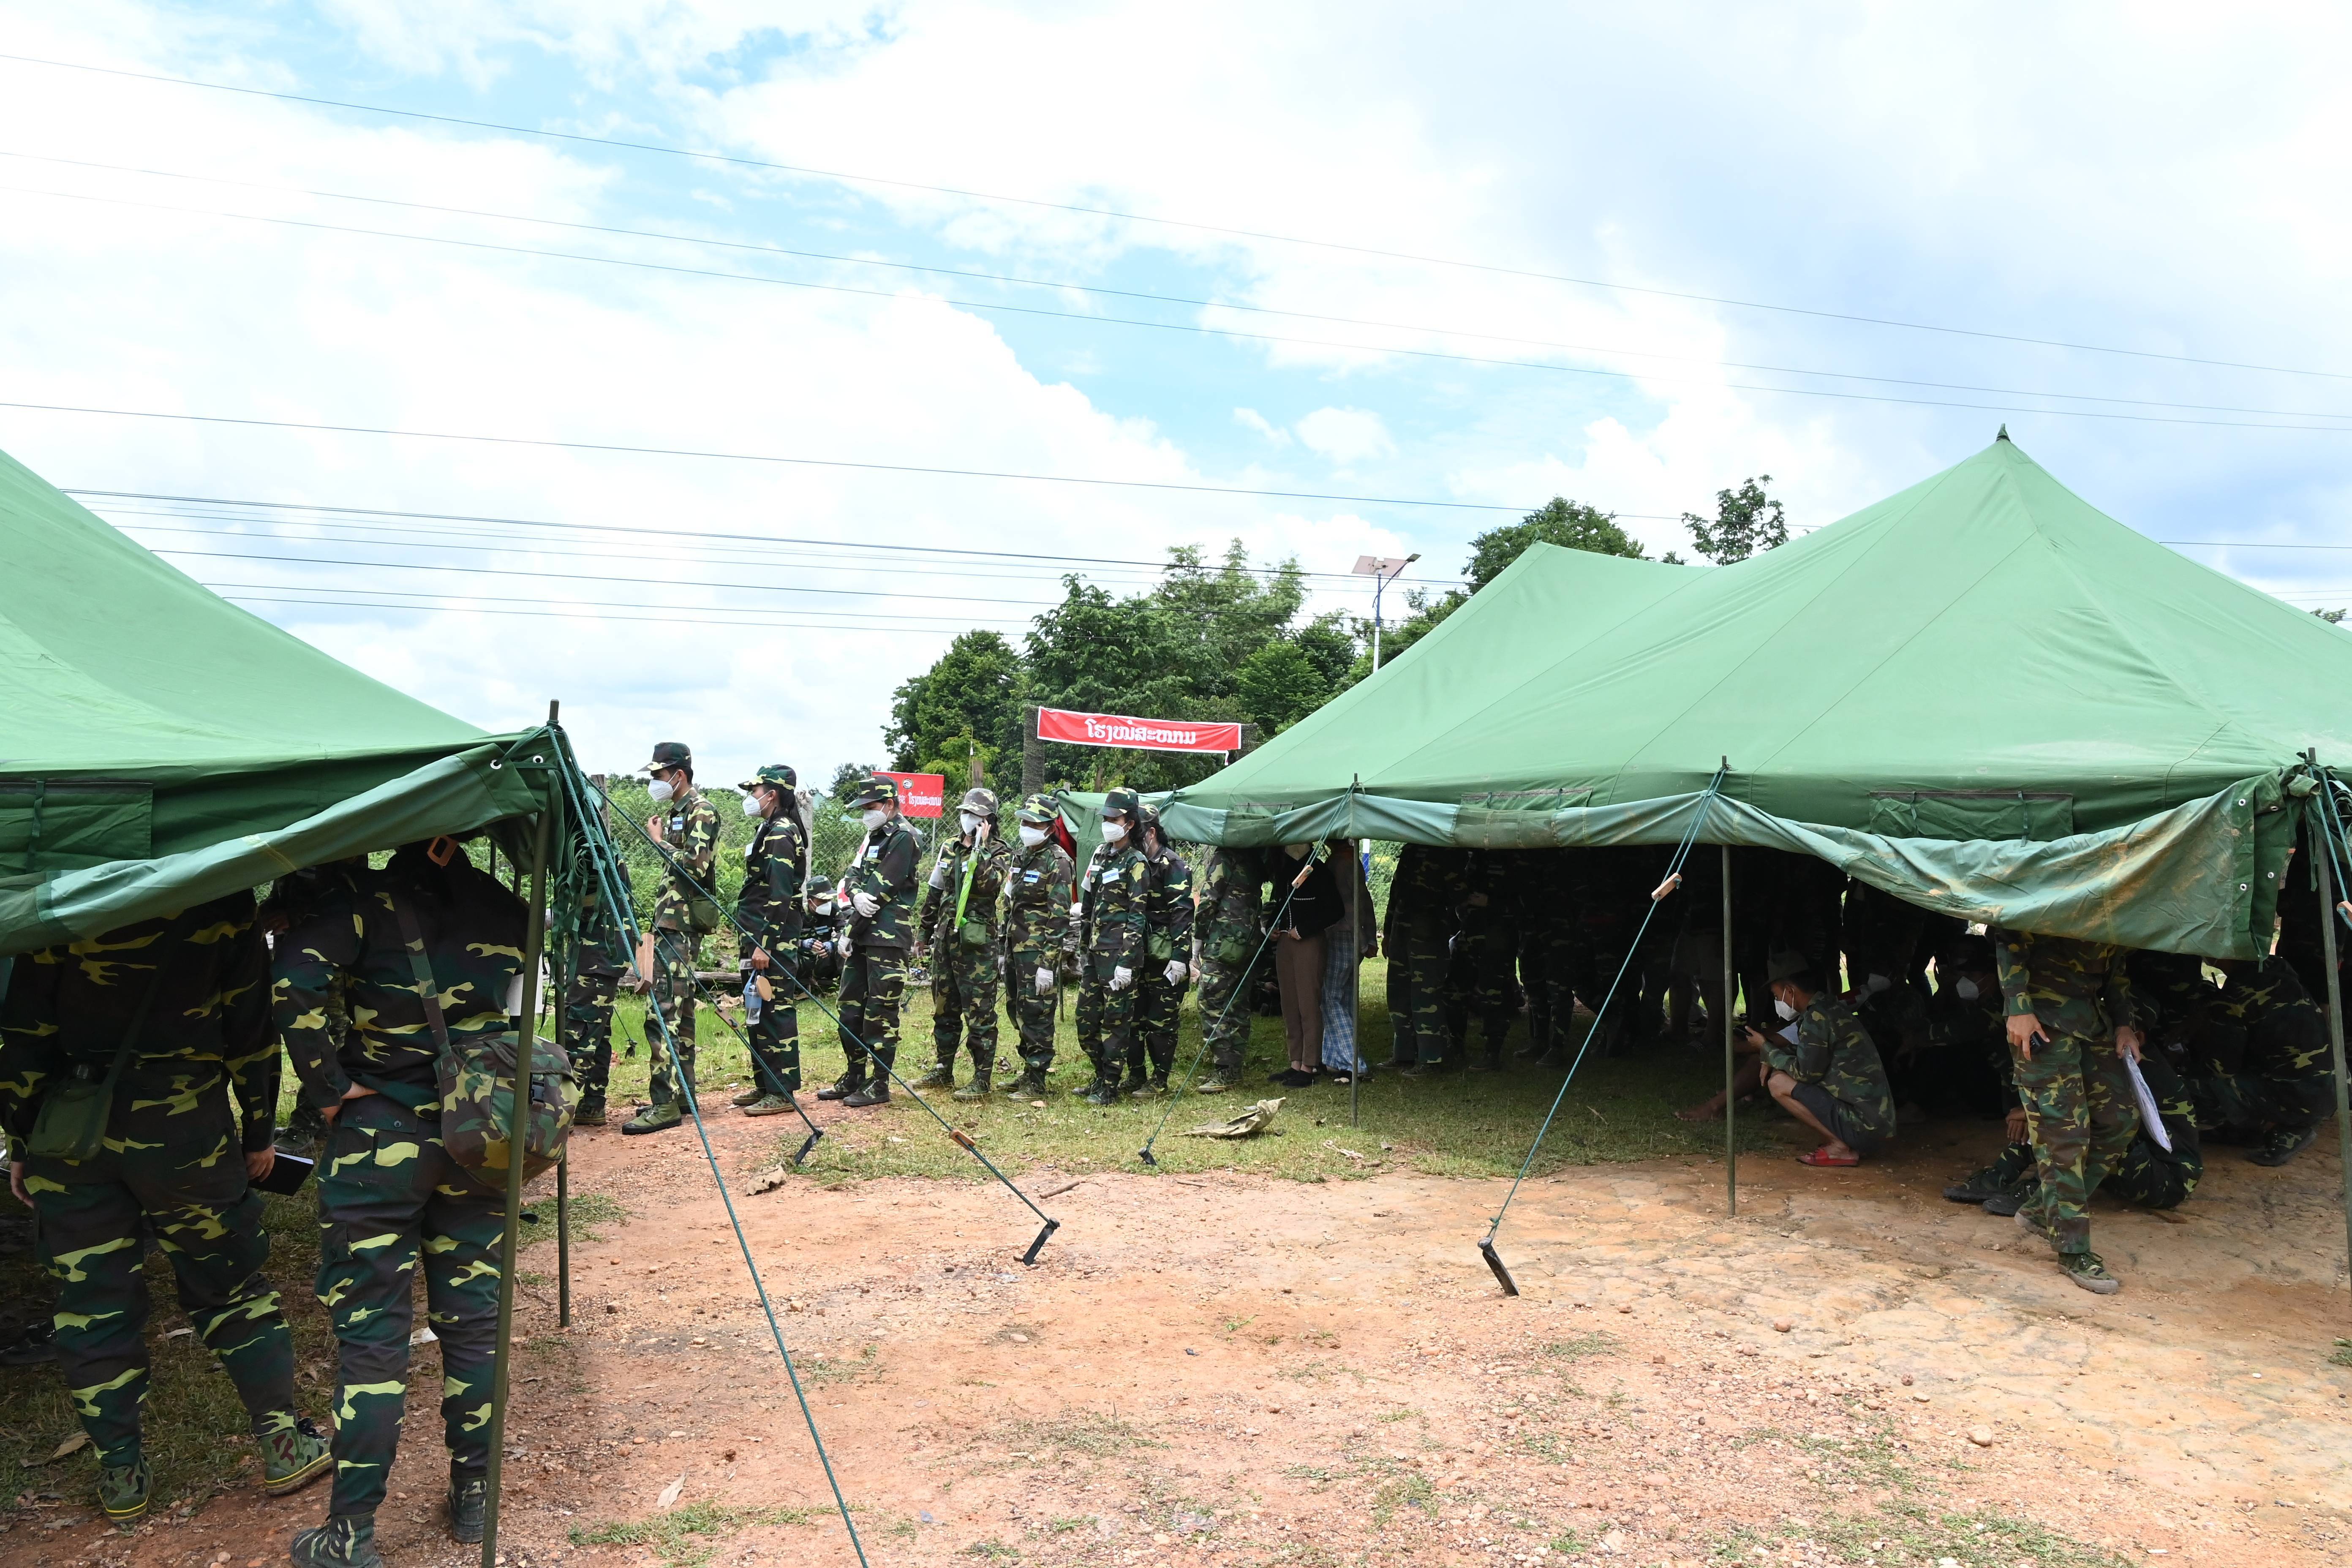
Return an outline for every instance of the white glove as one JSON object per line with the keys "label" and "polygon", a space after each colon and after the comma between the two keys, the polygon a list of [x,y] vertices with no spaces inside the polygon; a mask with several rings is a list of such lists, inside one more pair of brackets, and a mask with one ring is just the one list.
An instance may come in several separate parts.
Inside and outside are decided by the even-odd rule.
{"label": "white glove", "polygon": [[934,889],[944,889],[946,879],[945,868],[943,863],[936,863],[929,879],[929,886]]}
{"label": "white glove", "polygon": [[851,952],[851,940],[847,932],[843,932],[835,941],[835,950],[845,962]]}
{"label": "white glove", "polygon": [[1034,973],[1034,986],[1037,995],[1050,995],[1055,988],[1055,976],[1054,969],[1049,966],[1039,966]]}
{"label": "white glove", "polygon": [[868,892],[861,890],[853,894],[853,907],[861,918],[872,919],[881,907],[879,900]]}
{"label": "white glove", "polygon": [[1108,988],[1113,991],[1120,991],[1125,989],[1132,983],[1133,975],[1131,970],[1126,966],[1122,965],[1115,967],[1108,984]]}
{"label": "white glove", "polygon": [[1172,958],[1166,966],[1164,974],[1167,984],[1172,986],[1182,985],[1189,978],[1189,966],[1185,961]]}

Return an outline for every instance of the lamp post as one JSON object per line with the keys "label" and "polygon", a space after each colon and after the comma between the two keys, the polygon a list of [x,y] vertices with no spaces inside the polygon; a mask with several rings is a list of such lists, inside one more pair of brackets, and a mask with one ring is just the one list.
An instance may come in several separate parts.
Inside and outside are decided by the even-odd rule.
{"label": "lamp post", "polygon": [[1374,635],[1372,649],[1372,668],[1376,673],[1381,664],[1381,599],[1387,583],[1395,579],[1409,565],[1420,558],[1416,552],[1402,558],[1360,556],[1352,570],[1354,574],[1370,575],[1375,577]]}

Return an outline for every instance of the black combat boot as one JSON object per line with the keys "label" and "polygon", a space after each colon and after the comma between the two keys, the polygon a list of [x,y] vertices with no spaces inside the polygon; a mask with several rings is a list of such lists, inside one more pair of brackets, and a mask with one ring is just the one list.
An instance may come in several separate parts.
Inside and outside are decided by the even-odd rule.
{"label": "black combat boot", "polygon": [[862,1058],[851,1062],[842,1077],[832,1085],[817,1091],[819,1100],[831,1101],[845,1100],[861,1091],[866,1085],[867,1075],[866,1063]]}
{"label": "black combat boot", "polygon": [[449,1481],[446,1498],[449,1534],[459,1543],[477,1543],[483,1540],[486,1529],[487,1477],[480,1474],[453,1474]]}
{"label": "black combat boot", "polygon": [[913,1081],[909,1086],[914,1090],[936,1089],[951,1089],[956,1086],[951,1061],[943,1060],[939,1062],[929,1071]]}
{"label": "black combat boot", "polygon": [[373,1543],[373,1514],[331,1515],[323,1525],[298,1531],[290,1544],[291,1561],[302,1568],[383,1568],[383,1561]]}

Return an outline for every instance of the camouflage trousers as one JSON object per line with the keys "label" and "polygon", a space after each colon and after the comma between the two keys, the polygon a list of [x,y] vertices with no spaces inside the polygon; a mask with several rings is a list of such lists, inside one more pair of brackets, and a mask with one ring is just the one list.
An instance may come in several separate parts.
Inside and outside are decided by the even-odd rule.
{"label": "camouflage trousers", "polygon": [[340,1343],[340,1376],[333,1448],[336,1464],[331,1513],[371,1513],[380,1505],[397,1450],[405,1402],[413,1315],[414,1276],[422,1255],[430,1323],[437,1338],[443,1374],[441,1412],[453,1475],[478,1475],[487,1469],[503,1214],[501,1196],[476,1182],[446,1155],[436,1124],[379,1093],[344,1102],[320,1166],[320,1257],[315,1288]]}
{"label": "camouflage trousers", "polygon": [[[696,1068],[696,995],[700,939],[689,931],[658,928],[654,934],[654,974],[650,994],[670,1025],[678,1064],[683,1069],[688,1091],[694,1088]],[[648,1019],[646,1029],[651,1071],[648,1101],[656,1106],[677,1102],[680,1098],[668,1051],[661,1046],[659,1027]]]}
{"label": "camouflage trousers", "polygon": [[797,941],[786,927],[752,925],[757,945],[769,955],[770,966],[766,971],[742,970],[744,975],[761,974],[768,978],[770,995],[761,1002],[757,1021],[747,1020],[744,1035],[758,1086],[772,1092],[797,1093],[802,1086],[797,1006],[803,992],[793,963]]}
{"label": "camouflage trousers", "polygon": [[2137,1111],[2128,1079],[2111,1037],[2097,1038],[2063,1032],[2052,1034],[2029,1061],[2013,1056],[2016,1084],[2027,1113],[2042,1187],[2041,1209],[2060,1252],[2090,1251],[2087,1197],[2123,1161],[2137,1126]]}
{"label": "camouflage trousers", "polygon": [[2201,1124],[2265,1131],[2276,1128],[2300,1132],[2327,1116],[2333,1108],[2334,1074],[2324,1055],[2313,1062],[2284,1063],[2270,1072],[2218,1072],[2183,1079]]}
{"label": "camouflage trousers", "polygon": [[1490,1050],[1499,1048],[1517,1006],[1514,976],[1518,943],[1517,928],[1509,921],[1496,920],[1484,926],[1466,928],[1459,934],[1445,978],[1445,1025],[1454,1042],[1466,1042],[1472,1016],[1481,1020],[1483,1040]]}
{"label": "camouflage trousers", "polygon": [[[2135,1136],[2120,1164],[2106,1176],[2099,1189],[2125,1202],[2151,1209],[2173,1209],[2191,1195],[2202,1173],[2201,1157],[2194,1152],[2166,1152],[2143,1132]],[[2035,1175],[2037,1164],[2031,1144],[2011,1144],[1993,1163],[1971,1181],[1973,1184],[1988,1188],[2015,1188],[2021,1183],[2029,1190],[2039,1184]]]}
{"label": "camouflage trousers", "polygon": [[[1055,1029],[1059,994],[1058,953],[1051,951],[1015,952],[1009,958],[1005,980],[1005,1009],[1016,1029],[1019,1054],[1025,1068],[1042,1077],[1050,1070],[1055,1049]],[[1035,992],[1034,974],[1040,967],[1056,970],[1055,988],[1042,996]]]}
{"label": "camouflage trousers", "polygon": [[572,975],[567,989],[562,1042],[576,1073],[582,1097],[601,1102],[606,1098],[612,1057],[614,1019],[619,973],[597,950],[583,944],[574,950]]}
{"label": "camouflage trousers", "polygon": [[961,1044],[968,1049],[975,1071],[992,1071],[998,1039],[996,1015],[999,986],[995,947],[972,948],[962,945],[951,933],[946,941],[934,946],[930,955],[935,1043],[939,1065],[952,1069]]}
{"label": "camouflage trousers", "polygon": [[[874,946],[855,946],[844,964],[839,991],[839,1038],[847,1061],[849,1080],[863,1084],[870,1074],[886,1081],[895,1062],[899,1037],[899,1018],[907,984],[908,955],[904,950]],[[883,1070],[874,1071],[876,1061]]]}
{"label": "camouflage trousers", "polygon": [[1148,1058],[1150,1075],[1157,1079],[1166,1079],[1172,1068],[1176,1052],[1182,999],[1190,987],[1190,981],[1171,984],[1165,977],[1165,961],[1146,960],[1147,969],[1135,976],[1134,1026],[1126,1058],[1131,1079],[1142,1076]]}
{"label": "camouflage trousers", "polygon": [[1077,1044],[1095,1070],[1098,1080],[1116,1081],[1120,1077],[1133,1043],[1138,977],[1122,990],[1109,989],[1112,965],[1109,961],[1089,954],[1083,957],[1075,1013]]}
{"label": "camouflage trousers", "polygon": [[120,1142],[89,1162],[29,1159],[25,1178],[37,1215],[39,1258],[57,1286],[54,1350],[73,1406],[103,1465],[128,1465],[141,1451],[141,1413],[151,1378],[145,1328],[151,1302],[142,1272],[144,1226],[173,1269],[178,1301],[236,1389],[258,1433],[293,1421],[293,1349],[277,1293],[261,1273],[268,1253],[260,1194],[249,1189],[225,1096],[217,1088],[190,1115],[130,1113],[125,1094],[118,1093],[112,1128]]}
{"label": "camouflage trousers", "polygon": [[1406,924],[1397,929],[1388,967],[1387,999],[1392,1027],[1391,1064],[1402,1067],[1417,1063],[1433,1064],[1444,1058],[1448,1043],[1445,1016],[1445,981],[1449,960],[1445,933],[1434,925]]}
{"label": "camouflage trousers", "polygon": [[1252,954],[1236,963],[1226,963],[1206,950],[1205,942],[1200,979],[1199,1007],[1202,1036],[1214,1069],[1229,1080],[1241,1072],[1255,1016],[1250,1004],[1250,984],[1256,967]]}

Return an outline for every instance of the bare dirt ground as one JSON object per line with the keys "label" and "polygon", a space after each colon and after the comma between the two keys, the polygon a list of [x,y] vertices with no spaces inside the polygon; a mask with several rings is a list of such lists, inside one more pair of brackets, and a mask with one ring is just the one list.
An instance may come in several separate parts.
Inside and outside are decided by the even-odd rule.
{"label": "bare dirt ground", "polygon": [[[1474,1250],[1505,1184],[1398,1174],[1318,1184],[1235,1175],[1024,1175],[1064,1226],[1034,1269],[1017,1263],[1034,1225],[997,1185],[895,1178],[827,1187],[814,1176],[737,1202],[872,1563],[1307,1564],[1836,1563],[2040,1568],[2106,1562],[2263,1565],[2352,1563],[2352,1369],[2328,1363],[2336,1335],[2350,1333],[2335,1158],[2323,1144],[2284,1172],[2261,1172],[2222,1149],[2188,1210],[2169,1217],[2101,1207],[2095,1238],[2126,1289],[2103,1300],[2072,1288],[2021,1231],[1937,1195],[1991,1149],[1992,1127],[1929,1127],[1881,1164],[1814,1173],[1780,1154],[1743,1159],[1739,1217],[1727,1219],[1719,1163],[1583,1166],[1524,1188],[1500,1243],[1526,1294],[1504,1299]],[[531,1247],[509,1447],[505,1563],[839,1564],[855,1561],[692,1131],[625,1141],[611,1128],[579,1135],[574,1188],[615,1197],[634,1216],[574,1249],[575,1328],[555,1331],[552,1246]],[[0,1544],[5,1564],[278,1563],[290,1531],[324,1511],[323,1487],[278,1503],[236,1494],[123,1539],[84,1521]],[[405,1448],[379,1539],[394,1565],[470,1562],[441,1531],[435,1352],[419,1351]],[[772,1161],[780,1125],[717,1113],[712,1131],[731,1183]]]}

